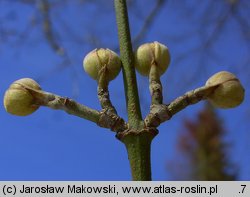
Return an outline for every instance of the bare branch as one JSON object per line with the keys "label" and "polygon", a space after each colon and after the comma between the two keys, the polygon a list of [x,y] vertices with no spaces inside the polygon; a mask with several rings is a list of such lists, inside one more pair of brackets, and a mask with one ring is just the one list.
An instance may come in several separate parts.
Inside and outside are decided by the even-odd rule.
{"label": "bare branch", "polygon": [[162,85],[160,80],[160,76],[158,71],[157,64],[155,61],[153,61],[151,67],[149,75],[149,86],[151,97],[151,104],[162,104],[163,99],[162,90]]}
{"label": "bare branch", "polygon": [[105,64],[101,69],[98,74],[98,98],[103,109],[105,109],[109,112],[112,113],[117,114],[117,112],[113,105],[112,104],[109,95],[108,84],[110,83],[107,80],[107,67]]}
{"label": "bare branch", "polygon": [[64,111],[68,113],[69,114],[73,115],[89,120],[93,122],[98,123],[98,122],[100,118],[100,112],[78,103],[75,101],[71,99],[59,96],[52,93],[47,92],[43,91],[39,91],[26,87],[25,87],[34,97],[37,105],[43,106],[47,106],[47,107],[58,110],[59,109]]}
{"label": "bare branch", "polygon": [[64,97],[51,93],[40,90],[37,90],[29,87],[22,84],[18,84],[23,88],[29,92],[34,98],[34,105],[43,106],[49,107],[49,108],[57,110],[62,110],[69,114],[74,115],[79,117],[93,122],[102,127],[111,129],[113,131],[118,132],[122,132],[126,130],[127,130],[127,125],[125,121],[120,117],[114,113],[110,113],[106,110],[98,111],[81,104],[71,99]]}

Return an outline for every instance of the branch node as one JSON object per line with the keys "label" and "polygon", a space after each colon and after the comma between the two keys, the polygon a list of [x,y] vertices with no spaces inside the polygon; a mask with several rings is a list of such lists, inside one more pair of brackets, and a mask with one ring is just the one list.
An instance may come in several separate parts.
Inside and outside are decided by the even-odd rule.
{"label": "branch node", "polygon": [[154,104],[150,106],[150,112],[145,119],[144,122],[147,128],[148,127],[157,127],[163,122],[167,120],[171,119],[172,116],[170,112],[169,111],[168,106],[163,104],[159,105],[160,104]]}
{"label": "branch node", "polygon": [[106,128],[110,128],[111,130],[112,131],[117,132],[117,133],[125,131],[127,129],[127,125],[123,119],[117,115],[118,114],[113,113],[107,109],[104,109],[100,111],[100,117],[97,123],[98,126]]}
{"label": "branch node", "polygon": [[152,127],[147,127],[145,128],[144,128],[140,130],[128,129],[122,132],[120,132],[116,134],[116,138],[120,140],[121,141],[123,141],[124,138],[129,135],[139,136],[140,135],[147,134],[151,136],[152,138],[152,139],[158,134],[158,130],[156,128]]}

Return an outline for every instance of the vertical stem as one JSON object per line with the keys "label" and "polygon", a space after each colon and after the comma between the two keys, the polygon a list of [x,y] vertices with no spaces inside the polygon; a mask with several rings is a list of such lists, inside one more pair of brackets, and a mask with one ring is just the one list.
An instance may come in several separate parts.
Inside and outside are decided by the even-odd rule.
{"label": "vertical stem", "polygon": [[131,130],[127,132],[122,132],[117,134],[118,139],[119,139],[125,144],[128,154],[128,156],[130,164],[131,172],[133,181],[151,181],[151,160],[150,156],[151,152],[151,143],[153,138],[157,135],[158,131],[157,129],[153,128],[144,128],[146,129],[136,130]]}
{"label": "vertical stem", "polygon": [[143,136],[129,135],[131,136],[126,136],[124,140],[122,141],[125,143],[128,154],[131,169],[132,179],[134,181],[151,181],[151,163],[150,159],[151,145],[151,140],[148,139],[147,136]]}
{"label": "vertical stem", "polygon": [[139,128],[143,125],[141,124],[142,120],[140,105],[139,100],[137,84],[134,65],[134,58],[131,41],[129,25],[128,18],[127,8],[126,4],[126,0],[114,0],[116,13],[116,18],[117,22],[118,32],[120,47],[120,54],[123,66],[123,75],[125,92],[127,105],[128,121],[130,127],[135,128]]}
{"label": "vertical stem", "polygon": [[125,144],[128,154],[133,180],[138,181],[147,181],[151,180],[150,150],[151,142],[155,134],[143,129],[144,125],[142,118],[139,100],[137,84],[135,71],[134,64],[134,58],[131,41],[126,2],[126,0],[114,0],[115,6],[117,24],[120,47],[120,54],[122,62],[122,67],[127,108],[129,129],[123,132],[122,136],[116,135]]}

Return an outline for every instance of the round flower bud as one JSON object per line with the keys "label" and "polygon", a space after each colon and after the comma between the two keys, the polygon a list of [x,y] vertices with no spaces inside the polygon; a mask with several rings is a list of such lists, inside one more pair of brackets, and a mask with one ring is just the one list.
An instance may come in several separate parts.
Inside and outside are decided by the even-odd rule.
{"label": "round flower bud", "polygon": [[96,49],[87,54],[83,61],[83,65],[85,72],[89,74],[93,79],[98,80],[98,73],[101,69],[102,67],[106,65],[107,70],[106,71],[106,76],[108,81],[110,81],[116,78],[116,77],[119,73],[121,69],[121,61],[118,55],[114,52],[108,49],[104,49],[102,48],[100,49]]}
{"label": "round flower bud", "polygon": [[32,79],[28,78],[23,78],[12,83],[5,93],[4,98],[4,106],[7,112],[13,114],[13,115],[24,116],[28,115],[36,111],[39,107],[38,105],[34,105],[34,98],[27,89],[24,88],[24,86],[27,87],[37,90],[41,90],[41,88],[37,82]]}
{"label": "round flower bud", "polygon": [[159,75],[161,75],[165,72],[169,65],[170,61],[170,54],[168,48],[164,45],[156,41],[152,43],[147,43],[142,45],[136,50],[135,55],[135,66],[138,72],[143,75],[148,76],[149,74],[152,63],[153,62],[155,62],[158,69],[158,70]]}
{"label": "round flower bud", "polygon": [[225,71],[222,71],[215,74],[208,79],[206,83],[206,86],[210,86],[217,85],[219,86],[208,96],[208,98],[215,107],[222,108],[231,108],[235,107],[239,105],[243,102],[244,98],[244,89],[240,82],[236,77],[236,76],[229,72]]}

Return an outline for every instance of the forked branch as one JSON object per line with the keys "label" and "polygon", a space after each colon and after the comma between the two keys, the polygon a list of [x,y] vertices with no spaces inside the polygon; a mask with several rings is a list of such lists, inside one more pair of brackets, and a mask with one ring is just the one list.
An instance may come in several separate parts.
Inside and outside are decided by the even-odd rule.
{"label": "forked branch", "polygon": [[150,109],[150,113],[147,116],[144,121],[146,126],[149,127],[157,127],[162,123],[170,119],[174,115],[183,109],[190,105],[196,104],[197,103],[202,100],[207,99],[207,96],[211,94],[216,88],[219,85],[215,85],[213,86],[205,86],[192,90],[177,98],[169,104],[165,105],[166,104],[155,104],[151,105]]}

